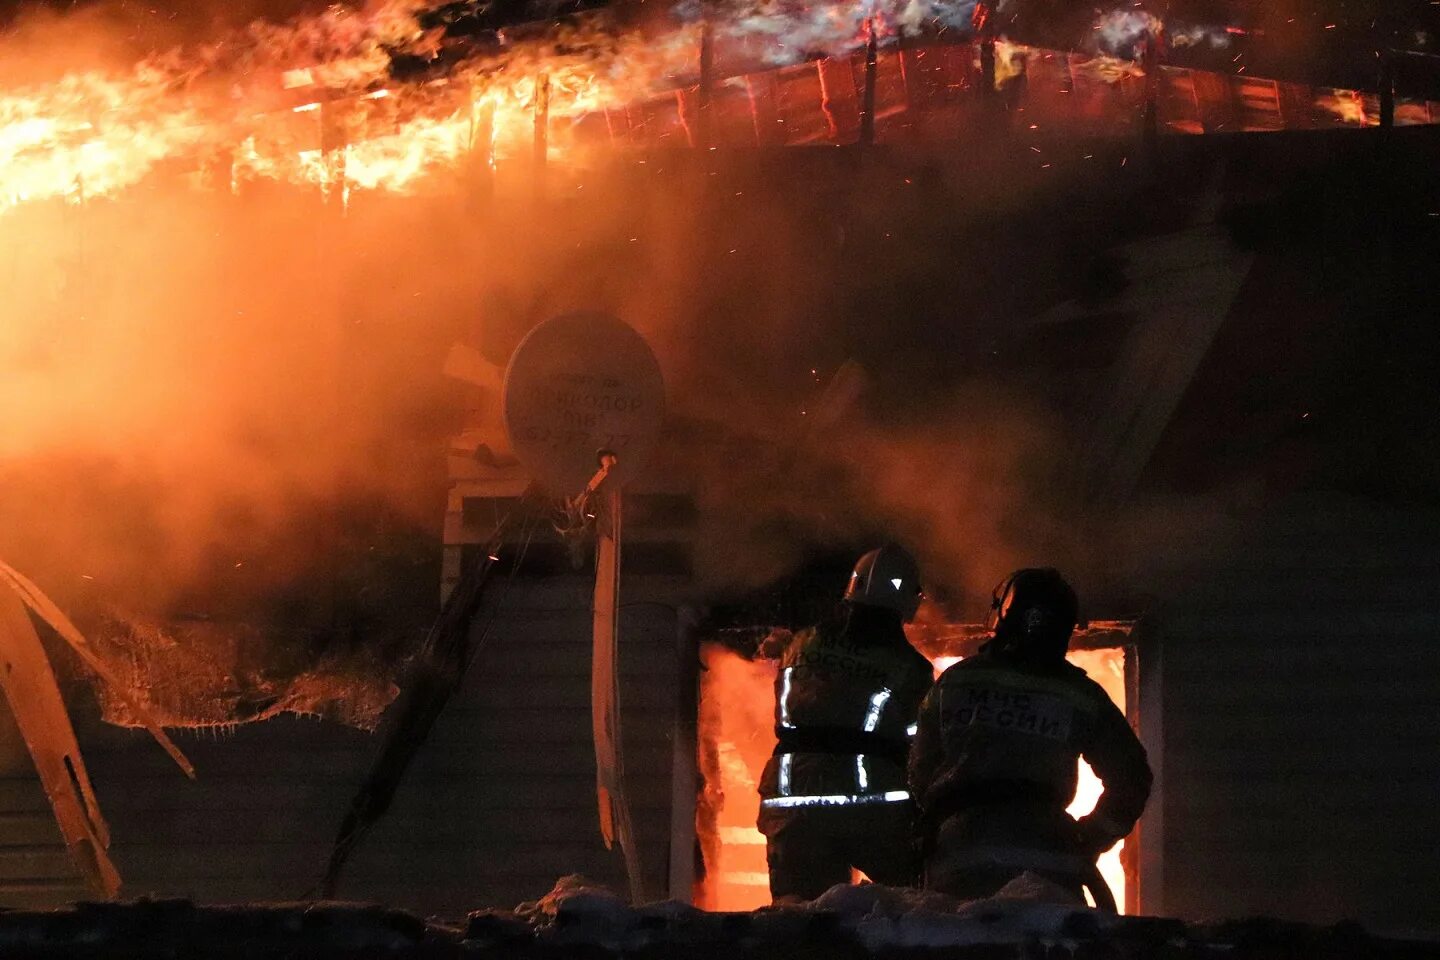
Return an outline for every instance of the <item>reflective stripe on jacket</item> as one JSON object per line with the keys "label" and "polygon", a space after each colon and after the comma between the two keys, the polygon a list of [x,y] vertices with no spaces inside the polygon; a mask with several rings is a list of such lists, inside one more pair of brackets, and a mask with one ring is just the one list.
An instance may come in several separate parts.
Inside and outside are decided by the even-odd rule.
{"label": "reflective stripe on jacket", "polygon": [[[904,758],[919,706],[934,674],[928,661],[910,646],[896,620],[873,617],[857,606],[848,620],[799,632],[782,657],[776,681],[775,725],[780,744],[761,777],[761,830],[784,819],[791,811],[909,801]],[[804,749],[786,748],[799,743]]]}

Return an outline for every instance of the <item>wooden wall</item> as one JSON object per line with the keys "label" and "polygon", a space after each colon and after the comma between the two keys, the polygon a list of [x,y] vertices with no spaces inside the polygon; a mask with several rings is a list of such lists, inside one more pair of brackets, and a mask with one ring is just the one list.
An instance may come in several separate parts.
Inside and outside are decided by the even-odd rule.
{"label": "wooden wall", "polygon": [[1440,902],[1433,894],[1440,826],[1440,519],[1431,512],[1384,509],[1355,500],[1313,497],[1273,511],[1255,528],[1213,556],[1209,574],[1177,588],[1153,625],[1163,646],[1163,901],[1146,907],[1193,918],[1263,914],[1328,923],[1348,917],[1389,929],[1440,929]]}
{"label": "wooden wall", "polygon": [[[483,906],[509,906],[544,895],[559,876],[575,872],[626,890],[621,852],[604,850],[598,827],[589,698],[591,570],[539,564],[492,580],[489,610],[499,609],[459,696],[450,702],[414,762],[389,813],[354,852],[338,894],[452,918]],[[292,899],[314,894],[338,826],[378,747],[379,737],[325,722],[286,718],[236,728],[233,733],[179,736],[200,775],[189,783],[145,734],[101,725],[82,696],[76,706],[81,746],[113,834],[112,852],[125,882],[124,895],[183,896],[209,902]],[[656,899],[668,895],[670,850],[672,741],[682,668],[677,651],[677,613],[689,575],[684,545],[661,550],[652,543],[650,566],[638,568],[622,586],[620,669],[626,767],[647,892]],[[0,906],[49,906],[87,896],[65,854],[45,799],[7,711],[0,716]],[[534,556],[558,556],[554,536],[537,538]],[[643,560],[643,511],[628,527]]]}

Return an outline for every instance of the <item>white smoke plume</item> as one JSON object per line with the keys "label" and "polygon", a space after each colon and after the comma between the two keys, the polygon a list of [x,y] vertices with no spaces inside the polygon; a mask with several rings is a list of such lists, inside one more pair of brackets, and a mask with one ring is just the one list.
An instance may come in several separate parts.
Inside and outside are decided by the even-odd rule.
{"label": "white smoke plume", "polygon": [[1114,9],[1098,17],[1093,25],[1091,46],[1098,52],[1112,56],[1134,59],[1138,57],[1143,46],[1154,41],[1163,35],[1165,41],[1174,47],[1207,46],[1213,49],[1225,49],[1230,45],[1231,37],[1223,28],[1188,24],[1175,21],[1166,21],[1147,11],[1130,8]]}

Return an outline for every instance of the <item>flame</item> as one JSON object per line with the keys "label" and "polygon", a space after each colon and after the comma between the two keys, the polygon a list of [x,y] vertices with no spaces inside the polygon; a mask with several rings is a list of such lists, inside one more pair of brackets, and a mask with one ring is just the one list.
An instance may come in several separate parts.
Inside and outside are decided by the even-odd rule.
{"label": "flame", "polygon": [[338,6],[317,17],[286,26],[256,24],[215,44],[153,56],[124,71],[76,70],[51,84],[0,91],[0,212],[23,202],[58,198],[77,201],[113,194],[139,183],[163,162],[230,148],[268,177],[297,172],[298,178],[313,181],[320,175],[296,148],[289,159],[255,156],[261,142],[249,130],[263,114],[281,109],[284,91],[299,88],[311,93],[363,88],[386,77],[392,49],[424,50],[424,33],[399,3],[386,2],[355,15]]}
{"label": "flame", "polygon": [[[660,80],[667,57],[686,36],[640,50],[637,37],[620,46],[606,42],[599,21],[510,46],[501,57],[469,62],[440,81],[379,90],[369,89],[387,82],[394,53],[422,54],[433,49],[433,40],[399,4],[387,3],[352,16],[337,7],[321,17],[285,27],[257,27],[206,48],[154,57],[123,73],[85,72],[68,75],[53,84],[0,94],[0,211],[27,201],[61,198],[79,200],[113,194],[140,182],[165,160],[193,159],[209,152],[229,155],[232,187],[252,178],[326,187],[337,178],[336,163],[321,155],[335,153],[343,156],[343,175],[352,187],[404,191],[438,168],[452,167],[478,147],[529,142],[537,74],[551,77],[550,115],[563,121],[639,95]],[[483,110],[492,114],[492,143],[476,144],[474,117]],[[287,90],[306,97],[301,103],[284,104]]]}
{"label": "flame", "polygon": [[[1126,692],[1123,648],[1073,651],[1066,657],[1071,663],[1085,670],[1092,680],[1096,681],[1123,713],[1126,709]],[[1103,786],[1088,764],[1083,759],[1079,763],[1079,779],[1075,796],[1066,811],[1078,819],[1093,810],[1103,790]],[[1097,863],[1100,873],[1111,890],[1122,913],[1125,905],[1126,878],[1121,859],[1125,840],[1100,857]]]}
{"label": "flame", "polygon": [[1365,127],[1379,121],[1368,116],[1363,97],[1359,91],[1342,89],[1320,88],[1315,94],[1314,105],[1332,115],[1339,124]]}
{"label": "flame", "polygon": [[[621,28],[605,12],[523,35],[500,33],[498,50],[472,49],[470,57],[441,63],[441,31],[422,28],[416,9],[402,0],[374,0],[358,12],[336,6],[319,16],[283,25],[257,24],[208,45],[153,56],[127,70],[76,71],[54,83],[0,91],[0,213],[21,203],[50,199],[87,200],[132,188],[168,161],[215,162],[230,169],[224,184],[235,190],[248,180],[273,180],[322,188],[409,191],[436,171],[454,170],[477,154],[488,160],[529,155],[533,143],[537,77],[548,77],[549,154],[556,160],[579,160],[570,131],[579,119],[694,83],[703,24],[709,24],[717,38],[771,66],[851,52],[866,43],[869,21],[881,40],[932,29],[967,29],[975,0],[894,0],[802,6],[777,0],[735,0],[706,7],[684,1],[667,14],[658,29]],[[391,70],[399,55],[437,63],[437,77],[424,82],[396,83]]]}
{"label": "flame", "polygon": [[708,910],[749,910],[770,903],[764,836],[754,827],[759,813],[758,778],[776,743],[773,728],[775,661],[748,661],[720,647],[708,646],[702,650],[700,770],[704,773],[705,793],[697,814],[697,829],[706,870],[704,881],[698,885],[696,904]]}
{"label": "flame", "polygon": [[128,78],[116,79],[90,73],[67,76],[51,88],[0,97],[0,209],[30,200],[59,197],[74,200],[111,193],[139,182],[159,160],[196,145],[204,135],[201,123],[193,109],[169,105],[167,77],[143,66]]}
{"label": "flame", "polygon": [[[721,647],[707,647],[702,654],[704,665],[701,694],[701,769],[705,776],[706,794],[696,817],[707,872],[697,892],[696,903],[709,910],[751,910],[770,903],[764,838],[754,826],[759,807],[755,784],[776,743],[772,727],[776,667],[774,661],[747,661]],[[1124,650],[1073,651],[1067,659],[1086,670],[1123,712],[1125,708]],[[1092,810],[1104,788],[1089,766],[1081,759],[1076,794],[1066,811],[1077,818]],[[1127,880],[1121,862],[1124,841],[1099,859],[1098,866],[1123,913]],[[936,657],[932,661],[937,676],[961,657]]]}
{"label": "flame", "polygon": [[995,89],[1001,90],[1010,82],[1021,75],[1025,70],[1030,48],[999,39],[995,44],[995,75],[994,79]]}

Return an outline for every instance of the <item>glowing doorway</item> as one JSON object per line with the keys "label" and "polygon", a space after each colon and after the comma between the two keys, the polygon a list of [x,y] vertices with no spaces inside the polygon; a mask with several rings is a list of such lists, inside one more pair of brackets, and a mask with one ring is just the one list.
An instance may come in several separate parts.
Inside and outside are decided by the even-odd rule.
{"label": "glowing doorway", "polygon": [[[709,910],[750,910],[770,903],[764,837],[754,828],[759,807],[756,784],[776,742],[773,730],[775,661],[749,661],[721,646],[703,647],[700,701],[699,762],[705,785],[697,810],[697,830],[705,869],[695,888],[695,904]],[[1127,708],[1124,647],[1072,651],[1067,659],[1083,669],[1105,690],[1123,713]],[[1125,908],[1127,879],[1122,860],[1123,842],[1101,857],[1098,866],[1123,913]],[[1092,810],[1101,792],[1100,782],[1082,759],[1076,795],[1067,811],[1078,817]],[[937,675],[960,657],[933,657]]]}

